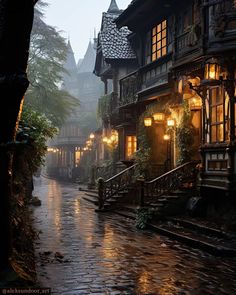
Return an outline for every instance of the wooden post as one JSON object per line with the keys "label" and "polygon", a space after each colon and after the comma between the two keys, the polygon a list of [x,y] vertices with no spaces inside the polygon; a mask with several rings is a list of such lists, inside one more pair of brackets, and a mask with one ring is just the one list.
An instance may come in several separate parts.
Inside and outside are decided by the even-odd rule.
{"label": "wooden post", "polygon": [[145,179],[142,177],[141,176],[138,180],[140,189],[140,195],[139,204],[142,208],[144,205],[144,193]]}
{"label": "wooden post", "polygon": [[104,208],[104,180],[103,178],[99,178],[98,181],[98,208],[99,210],[103,210]]}

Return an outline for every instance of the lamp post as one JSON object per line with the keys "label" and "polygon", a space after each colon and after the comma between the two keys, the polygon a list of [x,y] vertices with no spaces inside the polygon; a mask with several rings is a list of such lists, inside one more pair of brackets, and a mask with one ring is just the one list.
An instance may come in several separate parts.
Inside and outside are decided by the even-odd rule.
{"label": "lamp post", "polygon": [[171,152],[171,136],[168,134],[164,134],[163,138],[164,140],[165,142],[166,140],[166,154],[165,169],[166,172],[170,170],[171,168],[171,155],[172,157]]}
{"label": "lamp post", "polygon": [[[234,56],[227,55],[229,56],[206,59],[204,67],[204,78],[199,85],[193,85],[189,83],[191,89],[195,91],[202,99],[202,110],[203,114],[202,119],[202,143],[201,147],[202,165],[201,182],[204,187],[213,186],[222,188],[229,193],[233,191],[236,187],[235,175],[236,149],[235,141],[236,137],[236,122],[235,118],[236,104],[236,61]],[[226,181],[219,184],[221,177],[225,177]],[[218,175],[212,175],[212,171],[217,171]],[[211,181],[208,182],[208,174],[211,175]]]}

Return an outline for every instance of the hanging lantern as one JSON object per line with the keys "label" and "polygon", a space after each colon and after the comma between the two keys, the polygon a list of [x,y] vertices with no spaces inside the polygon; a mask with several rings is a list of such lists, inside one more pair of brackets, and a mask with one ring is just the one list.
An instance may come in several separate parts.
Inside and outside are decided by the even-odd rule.
{"label": "hanging lantern", "polygon": [[215,58],[210,58],[212,59],[207,60],[205,64],[205,68],[204,79],[207,81],[219,81],[220,77],[220,66]]}
{"label": "hanging lantern", "polygon": [[91,133],[89,136],[90,139],[94,139],[95,137],[94,133]]}
{"label": "hanging lantern", "polygon": [[165,118],[165,117],[164,113],[154,113],[153,116],[154,121],[158,123],[159,122],[163,122]]}
{"label": "hanging lantern", "polygon": [[149,127],[152,126],[152,118],[151,117],[148,117],[144,118],[144,125],[145,127]]}
{"label": "hanging lantern", "polygon": [[175,125],[175,120],[171,118],[168,118],[167,121],[167,126],[170,127],[174,127]]}

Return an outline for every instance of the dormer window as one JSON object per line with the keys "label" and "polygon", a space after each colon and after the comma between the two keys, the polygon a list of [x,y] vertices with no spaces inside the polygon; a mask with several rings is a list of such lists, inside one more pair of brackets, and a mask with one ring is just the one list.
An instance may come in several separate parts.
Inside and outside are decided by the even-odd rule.
{"label": "dormer window", "polygon": [[165,20],[163,21],[154,27],[153,26],[152,33],[152,50],[151,48],[152,56],[152,61],[154,61],[158,59],[167,54],[167,21]]}

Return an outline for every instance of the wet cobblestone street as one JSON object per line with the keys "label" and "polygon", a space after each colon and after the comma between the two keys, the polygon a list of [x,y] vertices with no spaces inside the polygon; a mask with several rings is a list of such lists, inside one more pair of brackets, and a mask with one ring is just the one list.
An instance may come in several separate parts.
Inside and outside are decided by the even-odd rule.
{"label": "wet cobblestone street", "polygon": [[210,294],[221,295],[227,294],[232,295],[236,294],[236,259],[216,257],[188,247],[164,237],[150,231],[141,231],[136,229],[133,221],[112,213],[95,213],[94,206],[81,199],[84,193],[78,190],[78,186],[74,184],[61,184],[56,181],[38,177],[35,182],[35,189],[33,194],[42,201],[42,206],[34,208],[35,227],[39,232],[39,238],[36,242],[36,252],[38,279],[42,287],[52,287],[52,294],[66,295],[89,294],[125,294],[188,295],[206,295]]}

